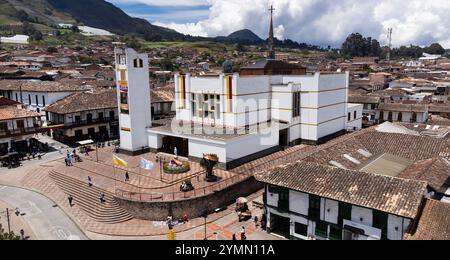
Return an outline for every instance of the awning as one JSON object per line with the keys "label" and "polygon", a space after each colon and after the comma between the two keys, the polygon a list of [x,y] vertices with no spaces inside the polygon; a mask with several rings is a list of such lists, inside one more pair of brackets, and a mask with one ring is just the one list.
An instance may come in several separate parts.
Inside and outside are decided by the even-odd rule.
{"label": "awning", "polygon": [[80,141],[76,143],[80,145],[81,145],[81,146],[93,144],[95,142],[92,140],[86,140],[84,141]]}
{"label": "awning", "polygon": [[65,126],[64,124],[61,124],[57,125],[43,126],[40,128],[45,129],[49,129],[60,128]]}

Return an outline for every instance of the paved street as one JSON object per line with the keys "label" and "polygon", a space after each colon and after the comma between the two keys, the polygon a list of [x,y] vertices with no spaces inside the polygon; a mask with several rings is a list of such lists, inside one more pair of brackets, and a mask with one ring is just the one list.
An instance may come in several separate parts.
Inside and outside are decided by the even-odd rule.
{"label": "paved street", "polygon": [[4,186],[0,186],[0,200],[14,207],[19,209],[21,213],[25,213],[25,215],[21,217],[26,224],[31,228],[37,239],[42,240],[86,240],[87,238],[83,233],[65,213],[59,208],[54,206],[53,202],[47,198],[37,193],[22,189]]}

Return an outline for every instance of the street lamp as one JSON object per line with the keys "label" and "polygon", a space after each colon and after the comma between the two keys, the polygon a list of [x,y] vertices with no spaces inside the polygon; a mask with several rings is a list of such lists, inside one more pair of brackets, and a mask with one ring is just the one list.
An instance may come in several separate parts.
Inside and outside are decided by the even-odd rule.
{"label": "street lamp", "polygon": [[208,208],[207,210],[206,208],[201,210],[201,215],[204,219],[204,240],[208,240],[207,237],[207,222],[208,212]]}

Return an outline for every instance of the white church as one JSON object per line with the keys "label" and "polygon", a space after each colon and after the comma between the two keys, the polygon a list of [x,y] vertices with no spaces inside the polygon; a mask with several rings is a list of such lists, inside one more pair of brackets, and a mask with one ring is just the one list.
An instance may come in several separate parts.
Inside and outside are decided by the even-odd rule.
{"label": "white church", "polygon": [[[117,46],[115,52],[120,121],[121,152],[137,154],[147,151],[173,153],[177,150],[177,155],[198,161],[205,154],[217,154],[222,168],[229,169],[296,144],[320,144],[346,132],[351,122],[362,113],[349,113],[348,95],[349,73],[317,73],[307,76],[306,69],[276,60],[273,45],[273,40],[269,40],[269,50],[268,59],[247,66],[238,73],[199,77],[188,74],[175,76],[176,107],[176,116],[172,122],[163,126],[152,126],[151,117],[151,100],[149,88],[148,56],[122,46]],[[271,21],[270,39],[273,39],[273,27]]]}

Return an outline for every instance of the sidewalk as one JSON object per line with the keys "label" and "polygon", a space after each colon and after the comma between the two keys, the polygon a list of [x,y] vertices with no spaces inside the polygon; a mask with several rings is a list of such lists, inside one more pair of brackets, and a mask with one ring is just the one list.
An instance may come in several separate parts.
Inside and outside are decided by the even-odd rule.
{"label": "sidewalk", "polygon": [[7,207],[9,209],[9,213],[11,230],[16,235],[20,236],[20,230],[24,229],[25,233],[25,239],[28,240],[36,240],[36,236],[33,231],[20,214],[18,217],[15,213],[15,209],[16,207],[3,202],[0,197],[0,223],[5,231],[8,232],[8,223],[6,215],[6,211]]}

